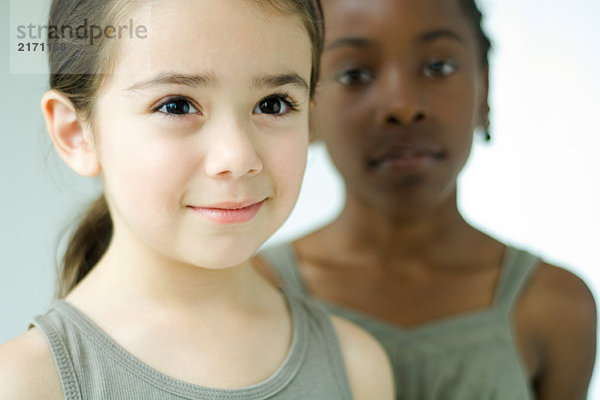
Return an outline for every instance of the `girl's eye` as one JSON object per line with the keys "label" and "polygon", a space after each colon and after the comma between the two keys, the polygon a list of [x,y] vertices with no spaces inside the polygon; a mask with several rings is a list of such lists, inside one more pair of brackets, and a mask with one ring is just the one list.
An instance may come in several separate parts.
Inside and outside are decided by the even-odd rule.
{"label": "girl's eye", "polygon": [[253,111],[253,113],[258,114],[283,115],[288,113],[297,109],[295,103],[286,95],[273,95],[265,98],[261,100],[256,106]]}
{"label": "girl's eye", "polygon": [[336,81],[341,84],[345,86],[358,86],[367,84],[372,81],[374,77],[372,73],[366,69],[354,68],[352,69],[346,70],[341,73],[336,77]]}
{"label": "girl's eye", "polygon": [[192,105],[190,101],[184,98],[172,98],[161,104],[157,109],[157,111],[170,115],[184,115],[194,113],[198,113],[198,110]]}
{"label": "girl's eye", "polygon": [[447,61],[435,61],[425,65],[424,70],[424,75],[428,77],[445,77],[451,75],[456,71],[457,67],[455,63]]}

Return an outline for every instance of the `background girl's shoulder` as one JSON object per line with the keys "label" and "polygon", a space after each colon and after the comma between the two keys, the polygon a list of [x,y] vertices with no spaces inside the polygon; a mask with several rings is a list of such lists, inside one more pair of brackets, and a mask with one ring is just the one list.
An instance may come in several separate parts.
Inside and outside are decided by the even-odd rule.
{"label": "background girl's shoulder", "polygon": [[582,279],[565,269],[542,262],[535,271],[517,307],[515,316],[517,327],[523,327],[527,338],[535,350],[537,362],[535,381],[538,382],[537,393],[544,398],[546,394],[552,394],[556,398],[585,398],[588,385],[591,378],[595,360],[596,334],[596,305],[591,291]]}
{"label": "background girl's shoulder", "polygon": [[27,332],[4,344],[0,345],[0,399],[20,400],[24,399],[47,399],[51,400],[64,398],[58,372],[49,346],[41,331],[33,327]]}
{"label": "background girl's shoulder", "polygon": [[575,329],[579,327],[583,328],[593,322],[595,326],[596,307],[593,295],[584,281],[575,274],[557,266],[542,262],[536,269],[526,290],[523,295],[523,304],[534,314],[541,324],[559,320],[563,323],[567,323]]}

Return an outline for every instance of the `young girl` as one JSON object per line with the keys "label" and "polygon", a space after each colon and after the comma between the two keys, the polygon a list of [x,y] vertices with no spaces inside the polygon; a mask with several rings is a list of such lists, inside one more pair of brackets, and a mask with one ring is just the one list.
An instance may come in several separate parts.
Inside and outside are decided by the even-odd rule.
{"label": "young girl", "polygon": [[475,130],[483,131],[488,129],[488,52],[490,44],[481,28],[481,15],[473,0],[331,0],[323,3],[327,30],[320,82],[313,115],[316,135],[325,141],[332,160],[345,180],[346,204],[338,218],[327,226],[292,243],[265,251],[258,267],[276,281],[299,293],[309,293],[323,300],[334,313],[348,317],[369,330],[385,347],[393,363],[398,399],[557,399],[584,399],[594,363],[596,318],[594,299],[585,284],[571,273],[543,262],[532,255],[501,243],[467,224],[456,208],[457,176],[468,158]]}
{"label": "young girl", "polygon": [[[308,112],[318,70],[321,27],[316,3],[311,1],[269,0],[74,1],[54,0],[49,26],[99,26],[105,34],[93,44],[65,35],[48,39],[58,44],[50,54],[51,90],[43,96],[42,107],[51,139],[63,161],[81,176],[99,176],[105,193],[92,207],[74,234],[65,255],[59,300],[46,314],[35,318],[31,330],[0,348],[0,399],[374,399],[392,399],[392,378],[383,349],[364,331],[338,318],[330,319],[319,306],[275,290],[251,268],[248,258],[283,223],[295,203],[304,169],[308,136]],[[118,35],[123,21],[132,21],[138,35]]]}

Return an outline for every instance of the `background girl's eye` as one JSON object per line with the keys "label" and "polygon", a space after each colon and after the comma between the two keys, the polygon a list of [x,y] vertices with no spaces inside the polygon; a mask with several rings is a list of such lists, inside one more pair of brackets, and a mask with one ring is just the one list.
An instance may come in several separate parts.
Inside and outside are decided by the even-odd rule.
{"label": "background girl's eye", "polygon": [[443,77],[448,76],[452,74],[456,71],[457,67],[455,63],[447,61],[436,61],[429,63],[425,66],[424,71],[425,76],[432,77]]}
{"label": "background girl's eye", "polygon": [[337,76],[336,81],[341,84],[347,86],[355,86],[364,85],[370,82],[373,78],[373,74],[369,71],[365,69],[355,68],[344,71]]}
{"label": "background girl's eye", "polygon": [[197,113],[198,111],[188,100],[181,98],[176,98],[167,101],[161,105],[157,110],[166,114],[183,115],[193,113]]}
{"label": "background girl's eye", "polygon": [[295,106],[290,100],[285,97],[279,96],[270,96],[263,99],[258,103],[253,112],[256,114],[261,114],[280,115],[285,114],[291,111],[295,110]]}

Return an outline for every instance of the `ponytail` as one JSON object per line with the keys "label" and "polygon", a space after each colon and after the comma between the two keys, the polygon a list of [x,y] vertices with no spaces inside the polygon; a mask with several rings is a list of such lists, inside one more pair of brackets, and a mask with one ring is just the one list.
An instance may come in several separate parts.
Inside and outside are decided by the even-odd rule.
{"label": "ponytail", "polygon": [[90,207],[84,215],[79,224],[79,225],[70,238],[65,252],[63,257],[58,279],[57,298],[64,298],[91,270],[105,253],[111,240],[113,229],[112,221],[105,198],[102,196],[90,205]]}

